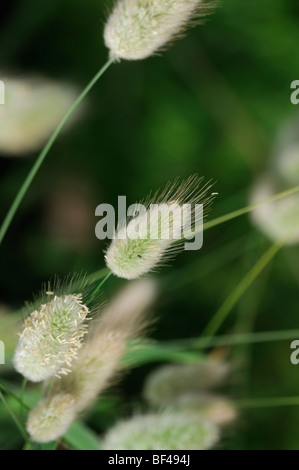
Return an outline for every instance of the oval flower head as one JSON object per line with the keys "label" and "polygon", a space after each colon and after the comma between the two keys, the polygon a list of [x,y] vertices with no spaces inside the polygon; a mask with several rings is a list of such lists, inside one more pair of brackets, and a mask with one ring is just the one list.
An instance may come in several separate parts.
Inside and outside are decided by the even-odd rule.
{"label": "oval flower head", "polygon": [[87,332],[87,316],[90,310],[82,303],[82,295],[71,294],[59,296],[54,295],[52,300],[46,303],[41,305],[39,309],[32,312],[30,316],[25,320],[23,327],[13,360],[16,370],[28,379],[34,382],[39,382],[47,379],[55,375],[58,376],[67,374],[70,370],[72,360],[76,357],[78,352],[82,345],[83,338]]}
{"label": "oval flower head", "polygon": [[181,397],[187,395],[197,396],[203,393],[203,391],[216,388],[223,384],[229,373],[229,367],[228,363],[215,359],[207,358],[198,363],[186,364],[169,364],[160,367],[152,372],[147,378],[144,389],[144,396],[151,405],[157,407],[172,405],[180,401]]}
{"label": "oval flower head", "polygon": [[211,423],[189,414],[179,413],[165,413],[155,414],[139,415],[125,421],[116,424],[107,434],[104,438],[102,445],[104,450],[204,450],[209,449],[218,441],[218,434],[217,427]]}
{"label": "oval flower head", "polygon": [[[195,235],[201,235],[203,218],[214,197],[209,195],[211,184],[202,185],[202,180],[195,175],[185,180],[181,183],[168,184],[160,196],[156,195],[150,203],[134,205],[128,216],[134,216],[119,227],[112,242],[107,251],[105,257],[107,265],[116,276],[128,279],[135,279],[148,272],[160,265],[183,246],[184,241]],[[201,245],[191,249],[199,249]]]}
{"label": "oval flower head", "polygon": [[143,59],[150,56],[163,47],[171,40],[183,31],[192,18],[196,18],[203,17],[207,12],[207,7],[204,0],[119,0],[107,21],[104,32],[104,37],[105,43],[110,51],[110,56],[115,59],[136,60]]}
{"label": "oval flower head", "polygon": [[[251,213],[251,218],[254,224],[273,241],[283,241],[287,244],[295,244],[299,243],[299,194],[297,193],[269,204],[265,204],[258,207]],[[278,193],[279,191],[274,182],[266,175],[259,179],[254,186],[251,192],[250,203],[255,204],[267,199]]]}
{"label": "oval flower head", "polygon": [[56,127],[58,121],[62,119],[78,95],[78,90],[73,85],[61,82],[57,82],[49,79],[37,76],[16,77],[3,77],[5,105],[0,106],[0,152],[8,156],[21,156],[36,151],[44,144]]}
{"label": "oval flower head", "polygon": [[27,429],[33,440],[43,443],[51,441],[64,434],[75,418],[74,399],[71,395],[63,394],[59,394],[51,399],[42,399],[35,408],[30,412],[27,423]]}

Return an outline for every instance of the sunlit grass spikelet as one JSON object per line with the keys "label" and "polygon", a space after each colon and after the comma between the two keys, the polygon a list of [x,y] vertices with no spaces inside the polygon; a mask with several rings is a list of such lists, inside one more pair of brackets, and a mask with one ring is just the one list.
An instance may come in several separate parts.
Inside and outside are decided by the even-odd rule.
{"label": "sunlit grass spikelet", "polygon": [[207,12],[207,7],[204,0],[119,0],[116,4],[114,9],[109,17],[105,27],[104,36],[105,43],[110,51],[110,57],[117,59],[136,60],[146,58],[162,48],[184,30],[192,18],[202,18]]}
{"label": "sunlit grass spikelet", "polygon": [[216,442],[218,438],[217,428],[211,423],[186,414],[178,413],[163,413],[136,416],[126,421],[121,422],[117,424],[108,432],[103,441],[103,448],[106,450],[203,450],[211,448]]}
{"label": "sunlit grass spikelet", "polygon": [[[202,223],[203,216],[194,210],[195,205],[202,204],[205,216],[213,198],[209,193],[211,183],[203,184],[203,179],[194,175],[179,183],[168,184],[161,195],[157,195],[149,202],[144,205],[146,211],[140,211],[136,217],[119,227],[116,232],[115,237],[108,249],[105,257],[107,265],[116,276],[128,279],[135,279],[151,271],[171,258],[173,254],[182,248],[187,228],[190,224],[191,231]],[[189,216],[185,217],[187,204],[191,209]],[[135,210],[139,211],[137,203]]]}
{"label": "sunlit grass spikelet", "polygon": [[[257,208],[251,213],[251,217],[254,224],[272,240],[275,241],[279,241],[284,240],[284,244],[295,244],[299,243],[299,197],[298,193],[275,202],[274,204],[268,204],[262,205]],[[251,193],[250,203],[254,204],[269,198],[278,192],[274,182],[267,176],[263,176],[254,184]]]}
{"label": "sunlit grass spikelet", "polygon": [[67,374],[70,370],[73,359],[77,357],[78,352],[82,345],[83,338],[87,332],[87,316],[90,310],[82,302],[82,294],[74,295],[59,296],[53,295],[53,299],[46,303],[41,305],[39,309],[32,312],[30,316],[25,320],[18,344],[14,356],[14,365],[17,371],[33,382],[37,382],[45,380],[55,375],[57,376]]}

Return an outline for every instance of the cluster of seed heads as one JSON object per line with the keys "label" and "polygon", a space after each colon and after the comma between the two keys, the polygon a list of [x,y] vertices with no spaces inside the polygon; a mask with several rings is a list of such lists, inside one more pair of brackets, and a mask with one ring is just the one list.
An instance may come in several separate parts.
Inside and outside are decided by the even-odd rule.
{"label": "cluster of seed heads", "polygon": [[27,425],[28,432],[35,441],[44,442],[58,438],[63,435],[76,416],[90,406],[100,393],[111,384],[111,380],[123,367],[121,360],[127,350],[129,341],[141,333],[146,323],[146,313],[156,294],[156,287],[154,282],[148,279],[143,279],[130,284],[118,294],[114,301],[100,313],[99,318],[90,325],[90,330],[81,349],[72,363],[71,371],[66,375],[59,377],[53,378],[45,396],[37,406],[29,414]]}
{"label": "cluster of seed heads", "polygon": [[[83,303],[83,294],[53,295],[52,299],[36,308],[25,321],[14,358],[15,369],[34,383],[51,379],[44,397],[29,414],[26,429],[35,441],[44,442],[56,439],[63,435],[77,415],[92,403],[100,392],[109,385],[116,372],[122,369],[121,360],[127,349],[129,341],[137,336],[145,325],[144,314],[156,293],[151,281],[143,280],[124,291],[117,300],[100,315],[100,319],[88,331],[89,307]],[[191,228],[198,222],[196,212],[192,212],[187,220],[182,217],[183,204],[204,204],[206,210],[212,200],[209,194],[210,184],[203,185],[200,178],[194,176],[178,184],[168,185],[162,195],[154,199],[159,217],[159,225],[148,218],[149,208],[125,227],[134,230],[137,223],[139,230],[138,236],[132,239],[123,235],[124,227],[118,227],[116,236],[106,253],[106,262],[111,271],[117,276],[128,279],[135,279],[159,266],[181,247],[185,227],[191,224]],[[112,60],[136,60],[146,58],[162,48],[182,31],[192,18],[203,16],[206,12],[205,0],[119,0],[107,21],[104,33],[104,39]],[[211,447],[217,439],[217,430],[212,424],[183,413],[165,414],[151,414],[133,419],[119,425],[106,436],[104,449],[205,449]],[[166,229],[172,232],[167,236]],[[172,214],[169,222],[170,208]]]}

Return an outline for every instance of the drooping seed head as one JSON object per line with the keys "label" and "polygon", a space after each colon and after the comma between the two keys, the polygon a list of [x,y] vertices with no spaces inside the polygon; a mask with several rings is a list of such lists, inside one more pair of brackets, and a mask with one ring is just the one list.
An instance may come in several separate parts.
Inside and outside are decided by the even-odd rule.
{"label": "drooping seed head", "polygon": [[179,413],[162,413],[156,414],[140,415],[119,423],[114,426],[105,436],[102,444],[105,450],[203,450],[211,448],[216,442],[218,438],[217,428],[213,424],[187,414]]}
{"label": "drooping seed head", "polygon": [[185,180],[181,184],[176,183],[167,185],[163,193],[155,197],[151,202],[144,205],[136,204],[136,217],[119,227],[112,242],[107,251],[105,257],[107,265],[116,276],[128,279],[135,279],[151,271],[168,259],[177,251],[181,249],[185,238],[195,229],[200,230],[203,219],[203,212],[207,210],[213,198],[208,193],[211,187],[209,183],[202,187],[202,180],[195,175]]}
{"label": "drooping seed head", "polygon": [[110,56],[115,59],[135,60],[142,59],[150,56],[162,48],[184,30],[192,18],[201,18],[208,12],[204,0],[119,0],[107,21],[104,32],[104,37],[105,43],[110,51]]}
{"label": "drooping seed head", "polygon": [[58,439],[62,435],[65,433],[72,422],[75,418],[74,398],[70,395],[64,394],[59,394],[47,399],[41,400],[39,403],[29,414],[26,427],[29,434],[34,441],[43,443]]}
{"label": "drooping seed head", "polygon": [[76,295],[66,295],[58,297],[55,295],[51,301],[40,306],[39,310],[33,311],[29,317],[25,320],[18,344],[14,356],[14,365],[17,371],[33,382],[39,382],[47,379],[55,375],[58,376],[69,373],[72,362],[77,356],[78,352],[82,345],[82,341],[87,331],[87,316],[90,310],[82,302],[82,294]]}

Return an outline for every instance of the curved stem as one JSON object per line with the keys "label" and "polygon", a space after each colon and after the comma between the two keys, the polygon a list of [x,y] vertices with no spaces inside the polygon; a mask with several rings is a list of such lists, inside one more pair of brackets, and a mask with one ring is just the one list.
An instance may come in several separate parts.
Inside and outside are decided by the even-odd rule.
{"label": "curved stem", "polygon": [[[24,378],[22,383],[20,397],[20,402],[23,403],[25,391],[27,383],[27,380],[28,379]],[[23,404],[21,408],[21,414],[23,418]]]}
{"label": "curved stem", "polygon": [[[239,300],[244,293],[250,286],[258,276],[263,270],[270,262],[280,250],[284,244],[284,242],[277,242],[272,245],[263,255],[256,263],[253,267],[245,276],[236,287],[229,295],[205,328],[202,334],[204,338],[213,336],[219,329],[233,308]],[[208,345],[209,338],[206,338]]]}
{"label": "curved stem", "polygon": [[27,440],[27,434],[23,426],[20,422],[18,418],[13,411],[7,402],[4,396],[0,390],[0,399],[10,415],[12,419],[16,425],[25,441]]}
{"label": "curved stem", "polygon": [[216,218],[210,221],[203,224],[203,230],[207,230],[221,224],[243,215],[252,211],[266,204],[271,203],[299,192],[299,186],[295,186],[295,187],[274,195],[262,201],[242,208],[231,212],[222,216]]}
{"label": "curved stem", "polygon": [[177,346],[188,349],[203,349],[207,347],[213,347],[232,346],[248,344],[261,344],[270,342],[274,342],[290,340],[299,337],[299,329],[294,329],[292,330],[283,330],[265,331],[246,333],[242,333],[223,335],[196,338],[180,339],[168,341],[162,344]]}
{"label": "curved stem", "polygon": [[1,244],[20,205],[25,195],[44,160],[62,130],[70,117],[82,101],[113,62],[113,59],[109,59],[88,84],[71,107],[55,130],[42,150],[22,185],[17,194],[4,220],[0,229],[0,244]]}
{"label": "curved stem", "polygon": [[250,399],[234,400],[233,403],[239,408],[249,408],[272,407],[295,406],[299,406],[299,399],[298,395],[293,397],[284,397],[256,398]]}
{"label": "curved stem", "polygon": [[9,395],[17,401],[25,410],[29,411],[30,409],[30,407],[25,403],[14,393],[2,384],[0,382],[0,392],[1,390],[4,392]]}

